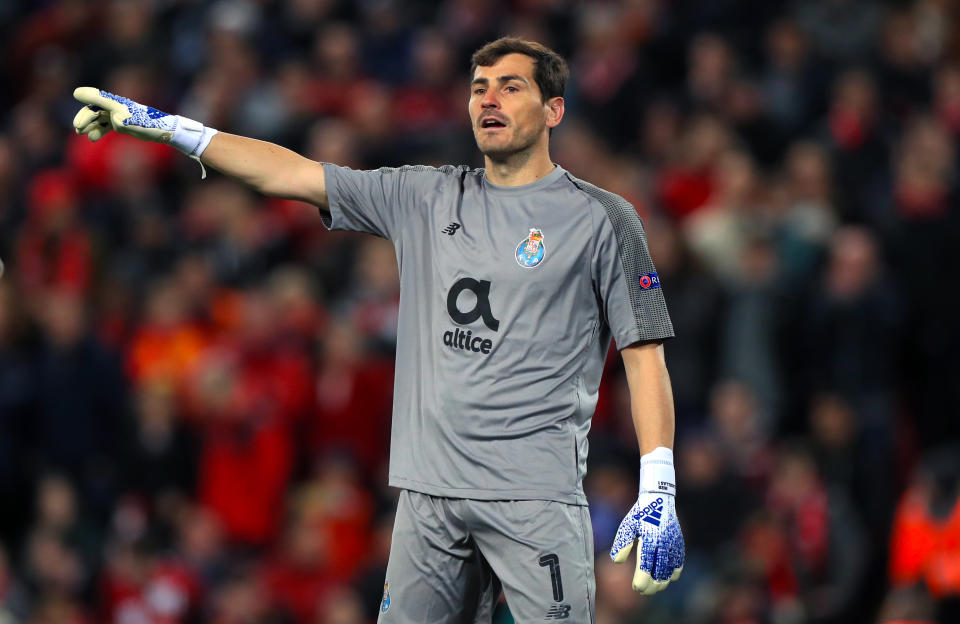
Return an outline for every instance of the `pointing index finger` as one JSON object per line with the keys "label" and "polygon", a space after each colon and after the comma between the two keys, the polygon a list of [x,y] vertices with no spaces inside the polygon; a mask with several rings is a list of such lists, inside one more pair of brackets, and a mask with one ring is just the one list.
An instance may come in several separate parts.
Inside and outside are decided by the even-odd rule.
{"label": "pointing index finger", "polygon": [[79,101],[89,106],[102,108],[112,113],[117,112],[128,112],[124,105],[111,99],[102,96],[100,90],[92,87],[79,87],[74,90],[73,96]]}

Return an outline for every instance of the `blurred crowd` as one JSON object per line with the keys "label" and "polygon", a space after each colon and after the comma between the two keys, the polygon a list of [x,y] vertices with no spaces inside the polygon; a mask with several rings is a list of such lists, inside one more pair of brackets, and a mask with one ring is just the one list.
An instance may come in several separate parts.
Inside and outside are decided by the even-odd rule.
{"label": "blurred crowd", "polygon": [[[261,197],[215,173],[201,182],[199,166],[168,148],[112,133],[94,145],[72,133],[73,87],[91,84],[228,131],[277,142],[312,158],[360,168],[407,164],[482,163],[466,118],[468,56],[480,44],[507,33],[544,42],[569,58],[567,117],[553,135],[552,157],[575,175],[628,198],[642,215],[678,337],[665,345],[677,406],[678,511],[689,549],[682,579],[650,600],[631,592],[632,566],[613,566],[606,553],[617,525],[636,497],[638,462],[620,359],[611,353],[593,428],[587,483],[597,549],[597,623],[777,624],[875,622],[958,623],[960,588],[960,188],[960,14],[950,0],[612,0],[606,1],[508,0],[44,0],[0,3],[0,252],[7,269],[0,282],[0,624],[135,624],[364,624],[376,621],[397,493],[385,487],[398,293],[396,259],[389,241],[324,230],[313,206]],[[513,621],[502,604],[496,621]]]}

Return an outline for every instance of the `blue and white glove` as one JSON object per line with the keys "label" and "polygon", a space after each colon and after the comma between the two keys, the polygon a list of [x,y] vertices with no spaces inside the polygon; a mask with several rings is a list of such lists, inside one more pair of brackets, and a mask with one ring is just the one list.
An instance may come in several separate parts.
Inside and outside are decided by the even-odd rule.
{"label": "blue and white glove", "polygon": [[[197,161],[217,131],[191,119],[166,113],[123,97],[91,87],[80,87],[74,90],[74,98],[86,105],[76,115],[73,121],[76,133],[87,136],[92,141],[97,141],[112,129],[144,140],[168,144]],[[201,162],[204,178],[205,171]]]}
{"label": "blue and white glove", "polygon": [[636,571],[632,583],[633,589],[646,595],[657,593],[680,576],[684,561],[684,541],[676,513],[675,504],[676,481],[672,450],[659,446],[653,451],[641,457],[640,488],[638,500],[621,523],[609,554],[615,563],[622,563],[627,560],[635,544],[638,543]]}

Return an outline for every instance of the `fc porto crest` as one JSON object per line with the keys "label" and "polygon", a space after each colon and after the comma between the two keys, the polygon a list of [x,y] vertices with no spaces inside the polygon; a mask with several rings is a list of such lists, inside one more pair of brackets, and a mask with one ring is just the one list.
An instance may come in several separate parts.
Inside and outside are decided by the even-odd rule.
{"label": "fc porto crest", "polygon": [[519,265],[526,268],[533,268],[540,264],[544,258],[545,252],[544,237],[541,230],[536,228],[531,228],[528,237],[521,241],[516,250],[516,259]]}
{"label": "fc porto crest", "polygon": [[380,612],[385,613],[389,608],[391,603],[391,599],[389,591],[389,583],[385,581],[383,594],[380,607]]}

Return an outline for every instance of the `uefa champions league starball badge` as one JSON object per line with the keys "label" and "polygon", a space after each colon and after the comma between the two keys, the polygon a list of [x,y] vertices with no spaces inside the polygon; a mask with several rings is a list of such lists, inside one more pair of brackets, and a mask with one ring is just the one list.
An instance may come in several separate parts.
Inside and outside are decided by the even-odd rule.
{"label": "uefa champions league starball badge", "polygon": [[545,254],[544,237],[541,230],[536,228],[531,228],[528,237],[521,241],[516,250],[516,259],[519,265],[525,268],[534,268],[542,262]]}

